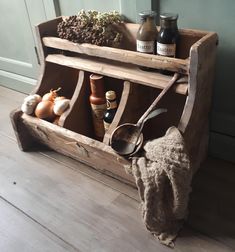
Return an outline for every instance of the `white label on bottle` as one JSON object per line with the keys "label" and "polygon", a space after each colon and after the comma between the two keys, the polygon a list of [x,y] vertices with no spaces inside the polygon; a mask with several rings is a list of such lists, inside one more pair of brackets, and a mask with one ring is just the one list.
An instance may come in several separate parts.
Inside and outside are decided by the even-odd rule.
{"label": "white label on bottle", "polygon": [[142,41],[138,40],[136,41],[137,45],[137,50],[138,52],[147,53],[154,53],[154,41]]}
{"label": "white label on bottle", "polygon": [[103,119],[104,113],[106,109],[106,104],[99,105],[91,104],[92,112],[93,122],[95,134],[97,137],[102,138],[104,135],[104,130]]}
{"label": "white label on bottle", "polygon": [[111,101],[107,100],[107,109],[112,109],[117,108],[117,103],[115,99],[115,101]]}
{"label": "white label on bottle", "polygon": [[175,57],[176,49],[176,44],[164,44],[157,42],[157,54],[159,55],[171,57]]}
{"label": "white label on bottle", "polygon": [[103,121],[104,125],[105,133],[107,131],[110,125],[111,124],[104,121],[104,123]]}

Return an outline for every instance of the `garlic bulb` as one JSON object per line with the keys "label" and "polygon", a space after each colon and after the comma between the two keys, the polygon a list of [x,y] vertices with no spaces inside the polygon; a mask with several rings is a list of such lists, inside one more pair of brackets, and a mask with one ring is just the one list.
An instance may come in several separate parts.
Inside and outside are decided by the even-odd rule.
{"label": "garlic bulb", "polygon": [[37,105],[41,100],[42,99],[40,95],[36,94],[32,95],[30,95],[25,98],[23,103],[21,107],[21,111],[25,113],[30,115],[31,114],[33,113]]}
{"label": "garlic bulb", "polygon": [[35,108],[35,106],[30,105],[25,102],[21,105],[21,111],[24,113],[29,115],[33,113]]}
{"label": "garlic bulb", "polygon": [[54,102],[58,102],[57,101],[66,99],[66,97],[64,96],[59,96],[55,98]]}
{"label": "garlic bulb", "polygon": [[41,96],[37,94],[32,94],[34,95],[30,95],[24,98],[24,102],[37,103],[35,102],[39,103],[42,99],[42,97]]}
{"label": "garlic bulb", "polygon": [[61,115],[63,114],[66,109],[68,109],[70,102],[70,100],[68,99],[60,99],[62,100],[58,100],[55,102],[53,110],[55,114],[60,116]]}

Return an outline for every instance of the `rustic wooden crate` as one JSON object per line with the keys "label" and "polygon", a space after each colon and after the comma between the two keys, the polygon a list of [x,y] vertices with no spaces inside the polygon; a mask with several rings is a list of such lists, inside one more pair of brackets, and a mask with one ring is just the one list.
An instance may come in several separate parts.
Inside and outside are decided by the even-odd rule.
{"label": "rustic wooden crate", "polygon": [[[71,99],[71,107],[59,118],[59,126],[32,116],[23,114],[18,108],[10,114],[20,148],[25,151],[30,149],[36,141],[42,143],[63,154],[85,163],[105,173],[113,176],[127,183],[134,184],[133,177],[125,172],[124,165],[129,165],[130,161],[115,153],[109,145],[110,136],[113,130],[119,125],[126,122],[135,123],[172,77],[163,75],[158,72],[148,72],[140,70],[138,66],[146,66],[157,69],[164,69],[183,74],[170,92],[164,97],[158,106],[167,108],[168,112],[146,123],[144,130],[145,140],[156,138],[163,135],[169,126],[177,126],[185,138],[195,171],[206,156],[208,140],[208,119],[210,108],[215,67],[216,49],[218,38],[216,33],[196,30],[180,30],[180,43],[177,58],[171,58],[135,52],[135,37],[139,24],[124,24],[121,28],[126,36],[121,49],[97,46],[89,44],[78,44],[58,38],[56,30],[57,24],[61,21],[61,17],[36,26],[36,30],[39,44],[41,64],[41,72],[37,86],[33,92],[42,95],[52,89],[62,87],[62,95]],[[119,105],[115,118],[105,135],[102,143],[94,139],[89,98],[90,91],[89,76],[92,72],[105,76],[105,90],[114,89],[117,94]]]}

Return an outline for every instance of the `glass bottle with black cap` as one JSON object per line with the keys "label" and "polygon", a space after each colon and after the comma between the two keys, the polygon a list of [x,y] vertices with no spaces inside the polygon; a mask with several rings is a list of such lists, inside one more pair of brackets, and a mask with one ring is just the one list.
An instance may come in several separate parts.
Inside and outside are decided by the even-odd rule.
{"label": "glass bottle with black cap", "polygon": [[157,43],[157,55],[159,55],[169,57],[176,57],[177,47],[178,42],[179,38],[178,26],[177,25],[178,14],[170,13],[165,13],[160,15],[160,30],[158,34]]}

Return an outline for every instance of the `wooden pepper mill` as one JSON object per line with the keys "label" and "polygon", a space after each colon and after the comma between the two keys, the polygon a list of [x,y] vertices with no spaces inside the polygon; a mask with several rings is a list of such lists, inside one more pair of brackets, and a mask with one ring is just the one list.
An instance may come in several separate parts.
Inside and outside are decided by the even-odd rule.
{"label": "wooden pepper mill", "polygon": [[104,131],[105,133],[103,121],[104,113],[105,112],[107,107],[106,102],[105,96],[104,85],[103,76],[102,76],[95,74],[91,74],[90,77],[90,81],[91,93],[89,98],[91,106],[92,111],[92,115],[94,130],[94,134],[96,139],[100,141],[102,141],[104,136]]}

